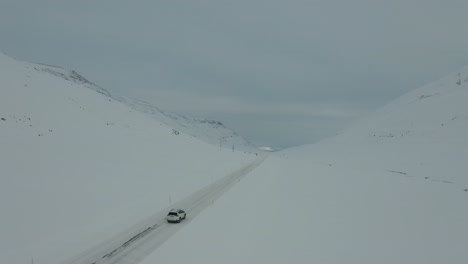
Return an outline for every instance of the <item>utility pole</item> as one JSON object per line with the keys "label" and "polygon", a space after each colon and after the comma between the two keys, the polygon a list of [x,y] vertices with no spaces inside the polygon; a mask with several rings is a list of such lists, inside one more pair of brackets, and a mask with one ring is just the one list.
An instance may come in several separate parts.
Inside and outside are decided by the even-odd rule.
{"label": "utility pole", "polygon": [[226,143],[226,137],[223,137],[219,139],[220,145],[220,152],[222,150],[222,146],[225,141]]}

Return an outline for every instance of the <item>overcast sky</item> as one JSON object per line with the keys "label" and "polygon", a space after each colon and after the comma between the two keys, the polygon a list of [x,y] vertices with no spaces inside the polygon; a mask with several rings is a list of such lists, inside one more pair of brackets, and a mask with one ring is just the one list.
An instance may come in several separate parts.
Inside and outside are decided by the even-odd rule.
{"label": "overcast sky", "polygon": [[203,118],[218,119],[255,144],[277,147],[286,147],[309,143],[334,134],[356,119],[372,111],[405,92],[423,85],[468,64],[468,0],[395,0],[389,1],[367,0],[172,0],[168,1],[148,0],[0,0],[0,50],[18,59],[62,66],[76,70],[89,79],[117,95],[141,99],[153,103],[163,109]]}

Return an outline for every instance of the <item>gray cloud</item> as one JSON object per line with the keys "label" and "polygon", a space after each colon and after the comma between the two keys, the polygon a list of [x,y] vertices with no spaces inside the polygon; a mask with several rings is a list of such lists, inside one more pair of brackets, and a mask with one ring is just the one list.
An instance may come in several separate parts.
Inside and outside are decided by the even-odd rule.
{"label": "gray cloud", "polygon": [[[318,0],[245,0],[151,1],[147,0],[125,1],[121,0],[81,1],[49,0],[0,0],[0,49],[21,59],[65,66],[76,70],[114,93],[144,99],[181,113],[197,113],[221,119],[255,142],[266,126],[271,135],[281,130],[281,137],[265,139],[263,144],[286,146],[315,141],[324,136],[331,135],[361,114],[369,112],[408,90],[418,87],[468,63],[468,35],[466,30],[468,2],[457,0],[332,1]],[[309,135],[301,131],[314,130]],[[293,126],[286,131],[285,126]]]}
{"label": "gray cloud", "polygon": [[293,102],[286,102],[272,103],[268,101],[250,100],[246,100],[242,98],[223,96],[209,96],[193,94],[186,92],[182,93],[157,90],[151,90],[137,94],[138,98],[153,98],[161,108],[176,112],[193,112],[195,108],[195,114],[208,116],[212,113],[235,115],[246,115],[250,114],[257,115],[271,115],[284,118],[289,117],[336,119],[344,119],[355,118],[365,113],[365,109],[359,109],[355,106],[353,107],[344,105],[318,104],[308,104]]}

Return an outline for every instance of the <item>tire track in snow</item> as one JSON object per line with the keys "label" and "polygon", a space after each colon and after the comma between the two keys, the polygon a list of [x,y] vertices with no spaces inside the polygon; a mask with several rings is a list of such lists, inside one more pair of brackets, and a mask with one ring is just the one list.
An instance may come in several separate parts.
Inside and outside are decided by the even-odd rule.
{"label": "tire track in snow", "polygon": [[[118,235],[111,239],[102,243],[98,246],[63,264],[135,264],[141,261],[159,247],[173,235],[187,224],[188,224],[200,213],[249,173],[259,166],[267,157],[266,155],[225,176],[161,211],[157,214],[122,232]],[[181,208],[187,212],[187,218],[179,224],[168,224],[165,219],[166,214],[170,208]]]}

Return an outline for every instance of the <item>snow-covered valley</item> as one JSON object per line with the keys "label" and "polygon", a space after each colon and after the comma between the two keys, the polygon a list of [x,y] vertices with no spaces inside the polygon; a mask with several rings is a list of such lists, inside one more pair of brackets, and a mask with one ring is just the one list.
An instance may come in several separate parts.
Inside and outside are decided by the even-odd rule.
{"label": "snow-covered valley", "polygon": [[87,82],[71,78],[66,75],[51,74],[56,68],[17,61],[0,53],[0,169],[0,212],[1,216],[0,233],[0,263],[30,263],[32,258],[38,263],[62,263],[113,236],[117,233],[156,213],[206,185],[257,158],[254,153],[249,154],[208,144],[183,132],[175,134],[172,128],[156,121],[150,116],[130,108],[108,96],[103,90],[89,89],[95,87]]}
{"label": "snow-covered valley", "polygon": [[[324,263],[342,264],[355,263],[468,263],[468,175],[468,67],[447,77],[405,95],[336,136],[318,143],[273,153],[261,164],[227,192],[175,232],[163,243],[143,249],[145,258],[124,259],[121,263]],[[148,219],[172,206],[188,200],[197,191],[257,160],[260,155],[240,149],[220,148],[216,138],[209,144],[188,133],[176,133],[183,125],[172,127],[168,120],[158,122],[159,109],[129,100],[117,100],[78,75],[45,66],[16,61],[0,53],[0,213],[0,263],[23,263],[50,264],[69,263],[143,220]]]}
{"label": "snow-covered valley", "polygon": [[285,263],[331,263],[336,264],[389,263],[468,263],[468,257],[468,176],[468,103],[468,67],[447,77],[405,95],[337,136],[312,145],[295,148],[275,153],[232,192],[228,193],[217,203],[170,240],[143,263]]}

